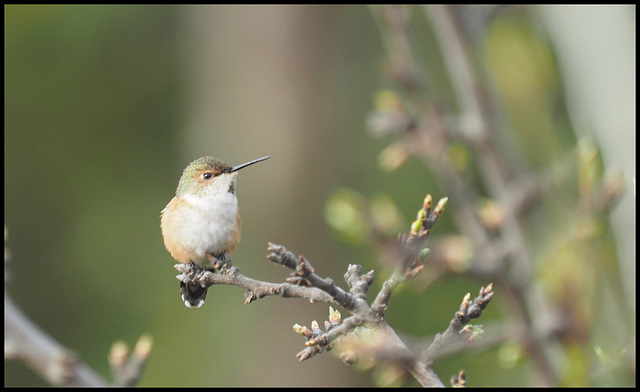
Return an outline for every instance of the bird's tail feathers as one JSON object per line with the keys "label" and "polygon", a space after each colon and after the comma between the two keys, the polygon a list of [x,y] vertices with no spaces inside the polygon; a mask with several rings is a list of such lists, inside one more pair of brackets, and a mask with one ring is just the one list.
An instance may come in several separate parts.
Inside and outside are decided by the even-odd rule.
{"label": "bird's tail feathers", "polygon": [[196,284],[187,284],[180,281],[180,289],[185,306],[192,308],[200,308],[204,304],[208,289]]}

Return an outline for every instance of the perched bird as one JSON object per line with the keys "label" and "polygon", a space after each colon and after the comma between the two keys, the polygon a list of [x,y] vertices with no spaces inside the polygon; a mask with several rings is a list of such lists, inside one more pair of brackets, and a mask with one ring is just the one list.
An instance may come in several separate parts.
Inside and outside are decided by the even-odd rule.
{"label": "perched bird", "polygon": [[[233,167],[218,159],[207,156],[195,160],[186,167],[179,181],[175,196],[161,212],[161,230],[165,246],[173,258],[179,262],[187,264],[192,263],[203,270],[214,270],[214,265],[206,255],[211,255],[218,260],[225,260],[235,249],[240,238],[241,227],[236,190],[237,171],[271,157],[267,156]],[[180,288],[185,305],[190,308],[200,308],[206,299],[207,289],[195,284],[186,284],[180,281]]]}

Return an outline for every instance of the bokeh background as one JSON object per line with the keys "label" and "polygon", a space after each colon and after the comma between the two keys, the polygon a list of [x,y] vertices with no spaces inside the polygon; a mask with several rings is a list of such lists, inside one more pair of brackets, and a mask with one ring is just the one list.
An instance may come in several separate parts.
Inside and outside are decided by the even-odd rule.
{"label": "bokeh background", "polygon": [[[295,358],[304,340],[292,331],[292,325],[327,319],[328,306],[272,297],[243,306],[243,290],[233,287],[212,287],[203,309],[187,309],[181,302],[172,259],[163,247],[158,214],[174,194],[182,169],[195,158],[211,154],[233,165],[269,154],[274,157],[239,174],[238,191],[244,234],[232,261],[249,277],[281,282],[289,272],[266,261],[268,240],[309,258],[319,274],[340,280],[350,262],[383,272],[371,247],[343,242],[324,220],[327,202],[337,189],[347,187],[368,198],[383,197],[392,200],[406,222],[410,222],[426,193],[445,197],[440,184],[421,160],[412,159],[393,173],[378,168],[378,155],[390,142],[367,133],[367,121],[377,90],[390,87],[383,71],[384,47],[372,10],[365,6],[5,6],[5,229],[12,256],[5,291],[35,323],[109,380],[107,353],[116,339],[133,345],[141,334],[151,333],[155,343],[139,386],[364,386],[377,384],[376,369],[358,370],[327,353],[299,364]],[[607,238],[623,292],[630,298],[630,320],[635,320],[635,6],[563,7],[512,7],[495,19],[491,33],[479,37],[478,52],[492,67],[512,67],[496,71],[496,80],[510,100],[540,88],[564,99],[556,105],[569,113],[571,125],[546,135],[527,125],[537,107],[518,118],[517,102],[504,100],[506,116],[521,132],[522,152],[533,167],[539,167],[559,145],[571,145],[579,136],[590,135],[600,143],[604,165],[620,166],[627,181],[626,192],[613,210]],[[424,339],[444,330],[464,294],[488,283],[453,276],[424,290],[416,283],[399,292],[388,313],[389,322],[401,333]],[[525,359],[504,360],[506,347],[497,346],[438,360],[436,370],[444,381],[464,367],[473,385],[529,385],[530,363]],[[453,96],[432,32],[421,7],[411,7],[420,54],[443,101]],[[35,386],[48,384],[20,363],[5,360],[5,386]],[[519,49],[541,61],[546,80],[519,80]],[[602,341],[604,351],[632,341],[635,359],[635,323],[625,320],[616,342]],[[591,384],[635,385],[635,379],[612,371]],[[480,324],[507,317],[498,294]],[[435,232],[456,230],[446,212]]]}

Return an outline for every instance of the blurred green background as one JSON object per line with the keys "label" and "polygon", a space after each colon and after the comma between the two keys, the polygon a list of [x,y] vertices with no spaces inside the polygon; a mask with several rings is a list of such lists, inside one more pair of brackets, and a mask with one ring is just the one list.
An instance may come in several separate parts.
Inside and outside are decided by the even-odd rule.
{"label": "blurred green background", "polygon": [[[324,220],[325,204],[335,189],[348,186],[366,197],[389,196],[409,223],[427,192],[437,199],[446,195],[422,162],[413,158],[392,174],[377,168],[378,155],[390,141],[371,137],[365,124],[377,91],[388,86],[383,70],[384,48],[371,10],[362,6],[5,6],[5,224],[12,257],[6,291],[35,323],[109,380],[107,354],[112,343],[120,338],[132,345],[143,332],[153,335],[154,347],[139,386],[362,386],[375,384],[376,370],[360,372],[327,353],[299,364],[294,355],[302,349],[303,338],[292,332],[292,324],[326,320],[329,306],[271,297],[243,306],[243,290],[233,287],[212,287],[204,308],[189,310],[181,302],[172,259],[162,244],[158,214],[174,194],[182,169],[195,158],[211,154],[233,165],[270,154],[273,158],[240,174],[238,189],[244,236],[232,260],[244,274],[261,280],[282,281],[289,272],[266,261],[268,240],[307,257],[321,276],[333,276],[339,284],[348,264],[361,264],[385,276],[373,250],[340,242]],[[521,136],[534,134],[521,151],[534,167],[577,139],[569,125],[559,134],[549,125],[547,139],[526,128],[538,107],[557,97],[561,79],[556,60],[582,70],[579,53],[561,53],[590,37],[562,28],[583,8],[523,7],[495,27],[482,46],[491,67],[517,57],[519,45],[540,45],[527,31],[546,28],[558,38],[556,50],[535,57],[549,79],[520,80],[521,73],[500,72],[494,81],[506,93],[506,106],[520,102],[531,110],[513,121]],[[413,281],[392,300],[387,319],[401,332],[425,338],[445,329],[464,294],[488,283],[450,277],[424,291]],[[444,381],[464,367],[475,385],[526,385],[527,361],[496,367],[499,347],[440,360],[435,369]],[[629,179],[635,176],[635,102],[622,101],[614,109],[624,112],[622,124],[580,115],[573,125],[605,144],[609,138],[627,147],[625,151],[603,149],[604,160],[622,165]],[[426,19],[416,28],[422,58],[442,99],[451,100],[452,94]],[[635,299],[635,294],[635,242],[635,197],[627,193],[620,219],[632,217],[633,232],[619,239],[618,255]],[[596,24],[580,31],[607,29],[606,23],[632,25],[635,38],[635,7],[602,7]],[[48,385],[20,363],[5,360],[5,386]],[[597,80],[592,92],[575,71],[566,76],[567,94],[600,96],[601,108],[610,109]],[[541,95],[518,102],[518,87],[510,90],[500,83],[532,83]],[[635,65],[635,40],[610,47],[609,58],[631,57]],[[489,323],[503,316],[498,295],[479,323]],[[454,230],[446,212],[434,233]],[[599,120],[612,129],[598,134]]]}

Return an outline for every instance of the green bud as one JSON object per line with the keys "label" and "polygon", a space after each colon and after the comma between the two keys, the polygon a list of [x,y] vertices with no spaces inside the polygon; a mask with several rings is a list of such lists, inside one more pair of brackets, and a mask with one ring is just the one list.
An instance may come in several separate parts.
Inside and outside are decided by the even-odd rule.
{"label": "green bud", "polygon": [[417,235],[422,227],[422,222],[419,220],[417,220],[413,222],[411,226],[411,234],[413,235]]}
{"label": "green bud", "polygon": [[426,217],[427,213],[425,209],[420,209],[417,214],[417,216],[416,220],[422,221],[426,220]]}
{"label": "green bud", "polygon": [[434,213],[436,211],[441,214],[445,209],[447,205],[448,199],[448,197],[445,197],[441,198],[436,206]]}
{"label": "green bud", "polygon": [[427,194],[423,202],[423,207],[425,210],[429,210],[432,206],[432,198],[431,194]]}
{"label": "green bud", "polygon": [[421,250],[418,256],[419,260],[422,261],[423,261],[430,255],[431,251],[429,248],[425,248]]}

